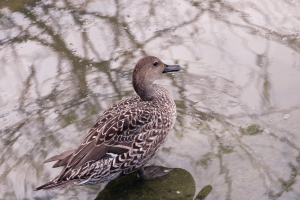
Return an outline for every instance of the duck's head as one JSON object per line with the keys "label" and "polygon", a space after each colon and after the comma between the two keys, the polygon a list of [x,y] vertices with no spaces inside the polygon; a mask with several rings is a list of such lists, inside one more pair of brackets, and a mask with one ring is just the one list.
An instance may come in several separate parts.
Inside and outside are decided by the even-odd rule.
{"label": "duck's head", "polygon": [[149,101],[149,100],[153,100],[154,91],[152,91],[152,86],[154,81],[161,76],[162,73],[172,72],[179,71],[183,68],[182,67],[178,65],[168,65],[163,63],[159,58],[152,56],[148,56],[139,60],[136,65],[133,72],[133,86],[138,95],[144,100]]}

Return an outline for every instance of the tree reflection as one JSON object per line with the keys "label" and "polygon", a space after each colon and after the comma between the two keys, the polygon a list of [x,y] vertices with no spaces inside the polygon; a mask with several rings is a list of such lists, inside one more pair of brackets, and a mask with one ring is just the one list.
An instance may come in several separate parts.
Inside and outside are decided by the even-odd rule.
{"label": "tree reflection", "polygon": [[[6,198],[33,198],[35,186],[56,175],[47,166],[41,166],[43,160],[53,154],[75,147],[80,141],[94,121],[108,106],[124,97],[135,95],[131,87],[131,71],[135,62],[142,56],[153,54],[164,59],[179,63],[185,67],[185,73],[173,76],[169,75],[160,82],[173,91],[178,109],[178,122],[174,128],[175,134],[169,149],[158,155],[155,161],[163,162],[170,153],[176,158],[183,158],[195,171],[214,169],[216,165],[226,187],[225,199],[231,199],[239,176],[235,174],[235,170],[248,166],[247,170],[254,170],[264,191],[270,199],[276,199],[286,193],[299,197],[300,193],[291,189],[298,184],[300,148],[296,141],[300,141],[294,130],[290,130],[286,127],[278,129],[276,125],[265,122],[268,116],[289,113],[300,107],[297,103],[286,107],[276,105],[270,71],[274,67],[271,55],[272,45],[284,45],[285,50],[293,52],[299,56],[300,49],[299,20],[298,11],[299,4],[292,1],[262,1],[258,3],[233,3],[225,1],[171,1],[145,2],[129,1],[125,2],[115,1],[33,1],[0,3],[12,11],[1,9],[0,29],[0,49],[2,90],[0,94],[1,114],[1,145],[2,152],[0,161],[1,177],[0,181],[7,186],[0,191]],[[206,138],[210,147],[199,152],[190,153],[188,149],[176,152],[177,144],[183,138],[189,139],[189,132],[194,132]],[[279,168],[290,173],[281,174],[272,164],[278,160],[267,160],[262,151],[276,152],[276,156],[285,156],[282,146],[286,146],[293,151]],[[68,190],[71,193],[97,193],[98,187],[82,187]],[[250,87],[254,87],[257,93],[252,95],[259,101],[255,111],[246,99],[253,96],[248,94]],[[242,44],[240,51],[255,57],[244,60],[239,59],[238,47],[229,49],[236,44]],[[246,71],[241,85],[237,83],[235,70],[240,68]],[[262,48],[252,47],[257,39],[265,42]],[[233,167],[231,157],[239,158],[242,164]],[[289,29],[279,23],[283,18],[290,21]],[[293,16],[281,11],[281,6],[288,6]],[[187,56],[178,58],[177,48]],[[264,143],[253,143],[254,139],[267,141]],[[22,184],[14,179],[15,176],[21,177]],[[57,193],[43,193],[51,198]],[[225,43],[228,38],[232,41],[232,46]],[[216,55],[207,56],[209,50]],[[267,23],[257,22],[256,17]],[[16,190],[21,186],[25,191]],[[175,161],[169,165],[176,165]]]}

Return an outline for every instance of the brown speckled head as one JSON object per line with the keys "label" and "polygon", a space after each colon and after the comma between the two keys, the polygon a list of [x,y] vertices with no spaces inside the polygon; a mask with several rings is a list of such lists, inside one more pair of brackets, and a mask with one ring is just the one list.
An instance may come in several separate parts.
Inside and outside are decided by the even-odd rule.
{"label": "brown speckled head", "polygon": [[176,65],[167,65],[162,62],[159,58],[152,56],[148,56],[139,60],[136,65],[133,72],[133,86],[138,95],[143,99],[143,100],[148,101],[154,100],[155,96],[155,91],[153,91],[153,83],[156,79],[160,77],[162,73],[178,71],[182,69],[180,66]]}

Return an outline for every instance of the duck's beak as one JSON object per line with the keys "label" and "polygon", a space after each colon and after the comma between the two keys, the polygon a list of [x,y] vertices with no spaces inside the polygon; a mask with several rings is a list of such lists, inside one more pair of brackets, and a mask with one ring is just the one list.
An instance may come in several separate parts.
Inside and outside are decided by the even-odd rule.
{"label": "duck's beak", "polygon": [[182,67],[178,65],[170,65],[164,64],[165,67],[163,72],[161,73],[165,73],[178,71],[182,70]]}

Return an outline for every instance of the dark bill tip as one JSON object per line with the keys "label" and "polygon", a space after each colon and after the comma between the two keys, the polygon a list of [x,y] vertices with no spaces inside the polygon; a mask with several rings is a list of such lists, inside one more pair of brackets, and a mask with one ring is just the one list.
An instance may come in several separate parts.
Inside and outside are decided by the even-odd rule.
{"label": "dark bill tip", "polygon": [[170,65],[164,64],[165,68],[163,72],[161,73],[165,73],[178,71],[182,70],[182,67],[178,65]]}

